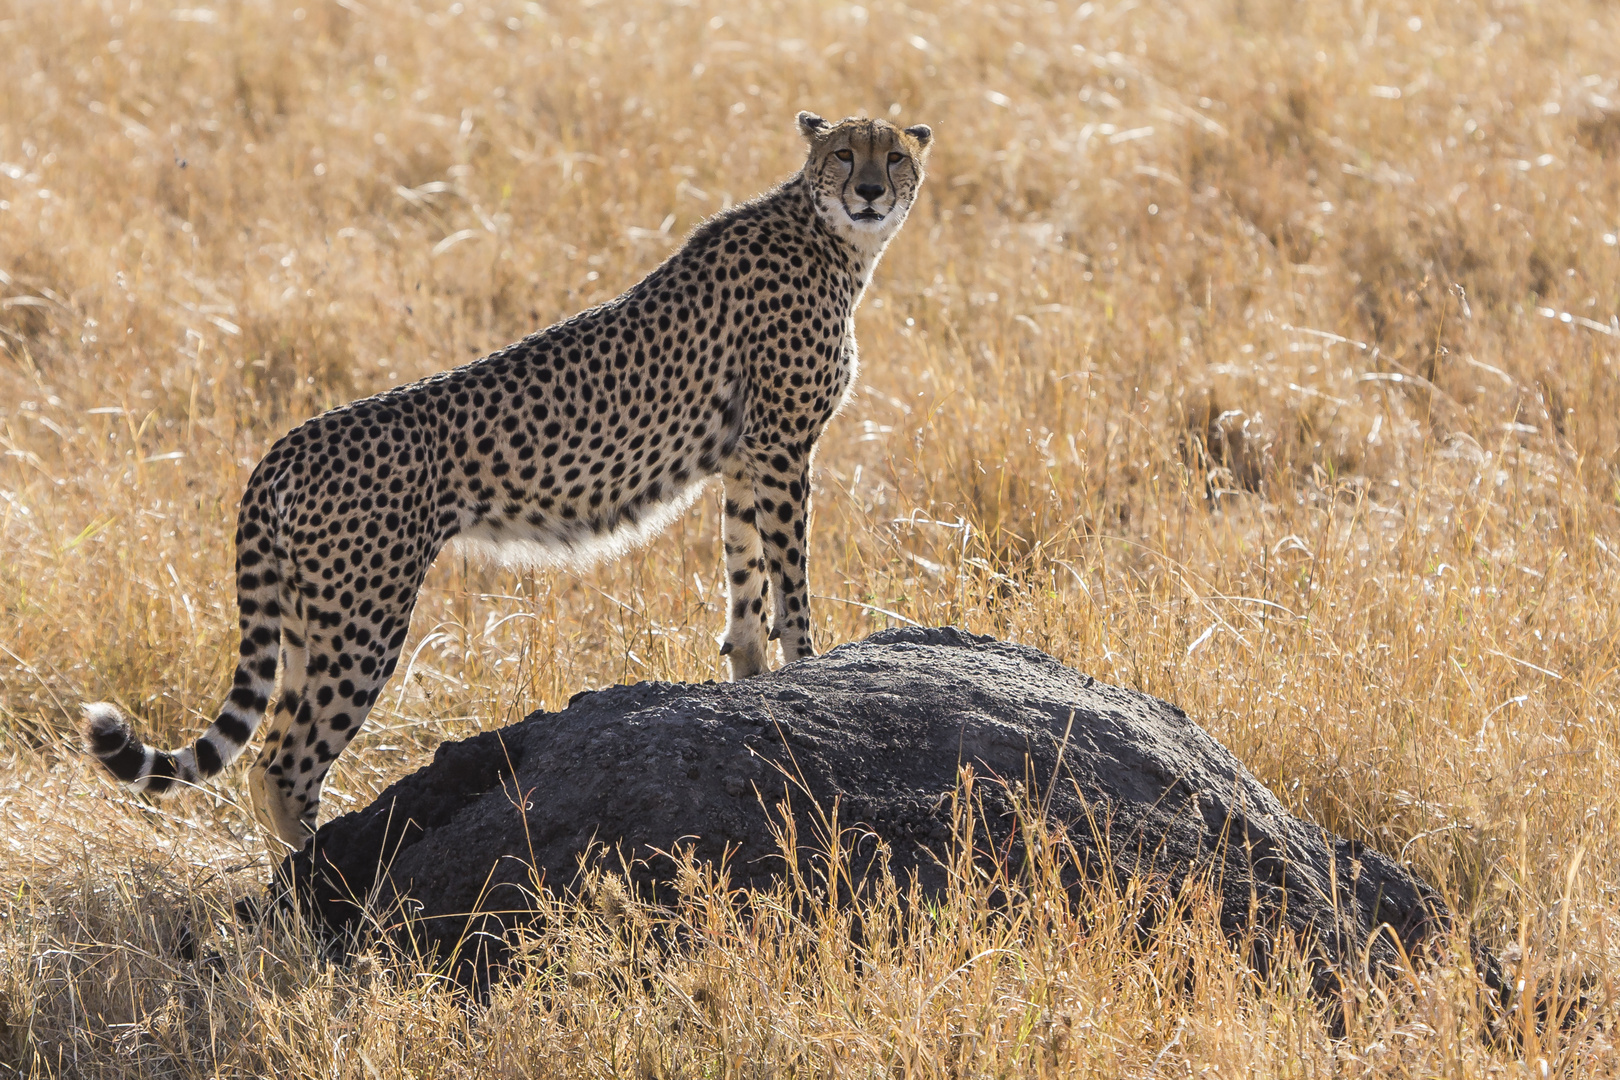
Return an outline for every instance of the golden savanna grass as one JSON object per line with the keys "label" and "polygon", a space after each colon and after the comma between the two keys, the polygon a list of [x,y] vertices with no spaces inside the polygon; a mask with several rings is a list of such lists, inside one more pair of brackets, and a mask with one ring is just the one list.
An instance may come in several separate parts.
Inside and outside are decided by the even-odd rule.
{"label": "golden savanna grass", "polygon": [[[1605,3],[1192,0],[1138,3],[519,3],[508,0],[0,0],[0,1075],[142,1076],[1609,1075],[1619,1066],[1609,1001],[1620,966],[1620,802],[1616,798],[1620,457],[1620,11]],[[161,742],[201,729],[227,684],[236,616],[229,572],[236,500],[250,467],[280,433],[318,410],[470,359],[628,287],[705,216],[792,173],[803,156],[791,120],[799,108],[928,122],[938,135],[924,192],[861,308],[862,385],[822,442],[812,554],[817,639],[824,649],[900,619],[960,625],[1039,646],[1084,671],[1176,701],[1304,816],[1407,861],[1452,899],[1464,921],[1447,955],[1389,987],[1350,986],[1348,1034],[1337,1041],[1290,964],[1259,979],[1227,948],[1202,907],[1138,940],[1130,895],[1099,892],[1091,912],[1068,911],[1037,872],[999,913],[976,878],[923,914],[875,896],[863,919],[911,919],[906,935],[850,934],[850,912],[761,896],[747,922],[697,870],[673,915],[615,897],[610,877],[556,912],[509,984],[484,1004],[457,1001],[411,958],[380,952],[334,967],[296,926],[237,927],[228,911],[269,874],[237,768],[211,792],[150,805],[115,788],[74,751],[77,704],[105,697],[125,704]],[[406,659],[328,788],[332,811],[359,805],[451,739],[615,681],[718,678],[722,580],[712,497],[636,556],[584,572],[517,574],[442,557],[417,608]],[[1532,992],[1584,984],[1590,1007],[1560,1033],[1513,1014],[1494,1041],[1465,952],[1471,929]],[[679,921],[686,949],[654,949],[658,919]]]}

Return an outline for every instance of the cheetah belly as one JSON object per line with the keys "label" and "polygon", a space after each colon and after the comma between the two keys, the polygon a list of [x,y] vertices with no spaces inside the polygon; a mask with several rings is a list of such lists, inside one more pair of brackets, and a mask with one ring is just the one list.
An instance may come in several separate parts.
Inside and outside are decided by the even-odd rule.
{"label": "cheetah belly", "polygon": [[567,519],[554,513],[538,526],[522,518],[489,517],[468,525],[452,542],[460,551],[516,569],[559,567],[582,568],[605,559],[616,557],[646,543],[689,507],[702,491],[705,480],[696,479],[680,490],[654,503],[626,503],[609,517]]}

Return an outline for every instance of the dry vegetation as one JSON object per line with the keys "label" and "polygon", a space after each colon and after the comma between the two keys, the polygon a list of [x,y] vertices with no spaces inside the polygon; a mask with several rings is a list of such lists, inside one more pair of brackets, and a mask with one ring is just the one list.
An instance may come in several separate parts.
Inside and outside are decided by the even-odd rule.
{"label": "dry vegetation", "polygon": [[[1607,1022],[1620,956],[1616,677],[1620,669],[1620,319],[1620,12],[1605,3],[1227,0],[940,5],[386,0],[0,1],[0,1076],[808,1075],[1611,1074],[1620,1062]],[[1053,905],[1039,875],[1016,886],[1026,901],[993,918],[980,880],[913,922],[897,946],[851,945],[848,912],[767,899],[746,923],[698,876],[673,916],[614,900],[611,881],[556,917],[512,986],[469,1008],[397,955],[335,968],[294,927],[236,928],[226,912],[267,875],[237,769],[217,790],[152,807],[115,789],[71,749],[78,701],[120,700],[164,739],[201,729],[226,683],[235,613],[228,572],[235,503],[249,467],[281,431],[321,408],[461,362],[619,291],[654,265],[697,220],[798,167],[791,115],[804,106],[834,116],[866,110],[936,127],[930,181],[862,309],[863,385],[823,443],[812,568],[822,648],[902,618],[1004,635],[1185,707],[1303,815],[1412,862],[1531,987],[1584,977],[1594,1006],[1568,1033],[1479,1041],[1482,1009],[1468,964],[1444,959],[1391,989],[1356,988],[1347,1038],[1334,1042],[1288,968],[1255,980],[1199,913],[1134,949],[1127,897],[1103,895],[1084,921]],[[708,499],[637,557],[582,573],[513,574],[443,557],[416,612],[409,658],[327,790],[340,811],[426,759],[436,743],[617,680],[716,678],[722,614],[716,514]],[[647,944],[660,917],[684,924],[691,948],[666,956]],[[204,960],[175,951],[189,923]]]}

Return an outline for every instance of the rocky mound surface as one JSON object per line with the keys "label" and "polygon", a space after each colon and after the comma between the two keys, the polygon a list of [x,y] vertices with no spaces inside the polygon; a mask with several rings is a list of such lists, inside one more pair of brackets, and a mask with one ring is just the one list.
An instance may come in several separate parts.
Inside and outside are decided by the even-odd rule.
{"label": "rocky mound surface", "polygon": [[926,893],[945,889],[952,800],[962,766],[972,766],[987,817],[986,857],[1017,858],[1011,791],[1032,780],[1051,827],[1065,829],[1091,872],[1110,868],[1119,880],[1147,876],[1175,890],[1189,873],[1205,874],[1219,892],[1223,927],[1248,941],[1259,964],[1284,925],[1317,944],[1322,978],[1368,949],[1375,967],[1390,965],[1396,956],[1387,924],[1409,952],[1449,919],[1436,893],[1396,863],[1295,817],[1227,751],[1176,707],[1146,695],[1096,682],[1034,649],[947,629],[891,629],[741,683],[642,683],[578,695],[561,713],[538,712],[514,726],[440,747],[432,764],[391,786],[370,807],[333,820],[281,868],[314,914],[336,931],[352,927],[362,911],[357,898],[385,906],[400,899],[419,915],[418,937],[443,944],[522,921],[536,878],[558,890],[577,882],[580,854],[603,845],[630,861],[629,880],[653,896],[674,877],[675,863],[661,853],[689,844],[698,858],[728,862],[733,885],[758,885],[784,872],[775,831],[784,794],[790,796],[802,844],[814,836],[811,801],[886,842],[897,877],[915,876]]}

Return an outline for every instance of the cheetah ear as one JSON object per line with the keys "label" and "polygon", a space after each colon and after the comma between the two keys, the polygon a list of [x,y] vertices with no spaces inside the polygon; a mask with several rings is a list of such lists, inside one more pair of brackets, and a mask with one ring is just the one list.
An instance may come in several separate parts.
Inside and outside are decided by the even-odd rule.
{"label": "cheetah ear", "polygon": [[808,111],[800,111],[797,116],[797,122],[800,133],[807,141],[814,142],[824,134],[828,126],[827,122],[820,116]]}
{"label": "cheetah ear", "polygon": [[904,129],[905,133],[916,139],[920,146],[925,150],[929,148],[932,140],[932,129],[927,125],[918,124]]}

